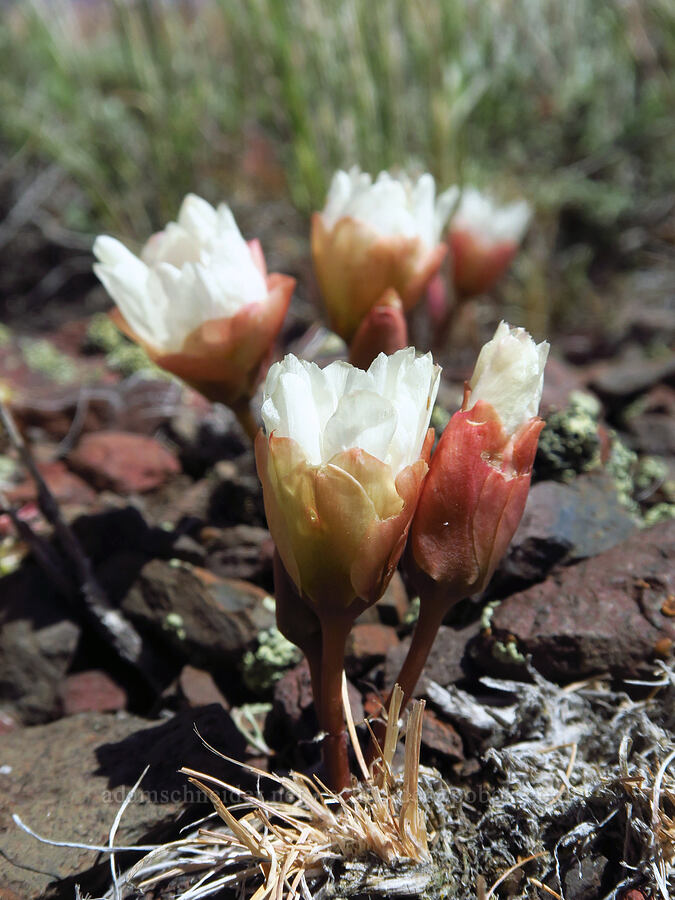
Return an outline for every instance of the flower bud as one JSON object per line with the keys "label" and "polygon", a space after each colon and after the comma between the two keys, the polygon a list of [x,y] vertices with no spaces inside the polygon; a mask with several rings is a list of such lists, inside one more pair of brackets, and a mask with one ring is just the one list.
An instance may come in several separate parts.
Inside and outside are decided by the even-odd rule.
{"label": "flower bud", "polygon": [[463,191],[458,207],[450,222],[448,237],[453,267],[453,280],[456,293],[461,298],[468,298],[488,291],[506,270],[516,253],[528,224],[530,216],[530,207],[523,201],[501,207],[497,206],[491,199],[472,187]]}
{"label": "flower bud", "polygon": [[456,599],[483,591],[505,551],[521,518],[527,497],[538,437],[544,423],[537,415],[543,384],[543,373],[549,347],[545,341],[537,346],[527,332],[501,322],[492,340],[482,348],[461,410],[452,417],[435,450],[412,525],[409,560],[412,580],[427,593],[435,586],[442,588],[443,595]]}
{"label": "flower bud", "polygon": [[113,316],[120,329],[144,348],[154,363],[179,377],[209,398],[232,405],[251,396],[264,372],[274,342],[284,320],[295,282],[291,277],[278,274],[267,275],[262,249],[257,241],[246,244],[227,205],[221,204],[217,210],[194,194],[186,196],[177,220],[149,239],[138,258],[112,237],[100,236],[94,243],[95,271],[118,307]]}
{"label": "flower bud", "polygon": [[350,345],[350,362],[359,368],[367,369],[380,352],[391,355],[395,352],[408,346],[408,329],[400,299],[394,290],[390,288],[362,321]]}
{"label": "flower bud", "polygon": [[354,167],[349,172],[339,171],[334,175],[324,210],[313,215],[311,241],[315,269],[331,327],[349,343],[361,321],[389,287],[397,292],[405,310],[411,309],[419,300],[427,283],[438,270],[447,249],[439,240],[446,210],[446,201],[435,200],[435,184],[431,175],[425,174],[414,184],[407,178],[396,179],[382,171],[374,183],[371,176]]}
{"label": "flower bud", "polygon": [[287,574],[320,615],[330,609],[343,613],[358,597],[368,605],[380,598],[400,558],[424,476],[433,432],[427,429],[441,371],[433,363],[429,354],[417,358],[412,347],[387,356],[381,353],[366,372],[339,360],[323,369],[289,355],[271,368],[266,381],[262,415],[265,427],[256,438],[256,462],[263,489],[267,521]]}

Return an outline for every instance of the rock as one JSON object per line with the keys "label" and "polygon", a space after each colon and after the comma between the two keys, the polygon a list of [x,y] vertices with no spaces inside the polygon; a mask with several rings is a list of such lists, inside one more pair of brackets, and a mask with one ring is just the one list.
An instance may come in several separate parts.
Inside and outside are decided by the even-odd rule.
{"label": "rock", "polygon": [[208,568],[220,576],[246,580],[272,587],[272,566],[274,545],[268,529],[249,525],[236,525],[229,528],[217,528],[209,525],[201,530],[200,538],[206,549],[208,557]]}
{"label": "rock", "polygon": [[453,726],[441,719],[430,709],[426,709],[424,713],[422,736],[422,743],[425,748],[456,762],[464,760],[464,756],[462,739]]}
{"label": "rock", "polygon": [[49,580],[34,563],[28,562],[14,573],[0,580],[0,595],[2,599],[0,610],[0,705],[8,716],[26,724],[44,722],[57,715],[59,708],[58,688],[71,664],[77,648],[81,632],[79,625],[71,619],[62,599]]}
{"label": "rock", "polygon": [[556,566],[596,555],[620,543],[637,530],[637,521],[620,502],[612,479],[602,471],[580,475],[568,485],[548,480],[532,485],[523,517],[506,554],[498,569],[494,586],[499,591],[500,581],[511,582],[515,580],[520,586],[541,580]]}
{"label": "rock", "polygon": [[189,402],[181,404],[170,421],[169,432],[172,439],[178,446],[181,462],[185,471],[196,477],[200,476],[208,469],[221,460],[230,459],[250,450],[250,443],[235,415],[230,409],[220,404],[210,404],[201,396],[193,393],[189,398]]}
{"label": "rock", "polygon": [[[477,622],[460,629],[448,626],[441,626],[436,637],[421,677],[418,682],[414,696],[425,695],[428,682],[433,681],[445,687],[460,680],[465,677],[464,664],[467,645],[479,632],[481,624]],[[410,645],[410,638],[408,638],[388,651],[385,664],[385,684],[389,690],[399,673]]]}
{"label": "rock", "polygon": [[190,665],[185,665],[181,671],[178,682],[181,693],[191,706],[196,707],[212,704],[219,704],[227,710],[229,706],[228,702],[220,691],[210,673],[204,670],[196,668]]}
{"label": "rock", "polygon": [[[204,748],[193,730],[194,726],[211,745],[241,759],[246,746],[225,710],[211,705],[159,724],[126,714],[114,716],[98,713],[85,713],[3,736],[0,742],[0,846],[0,883],[26,900],[44,896],[74,896],[74,882],[82,884],[82,893],[100,896],[110,867],[96,852],[47,846],[21,831],[10,818],[13,813],[47,838],[104,845],[119,806],[147,763],[151,764],[138,801],[129,804],[121,820],[115,843],[126,845],[166,840],[177,836],[176,818],[186,807],[190,807],[189,822],[208,811],[200,792],[176,771],[185,765],[240,784],[242,772]],[[68,886],[46,890],[51,882],[72,878]]]}
{"label": "rock", "polygon": [[404,623],[405,617],[409,610],[410,604],[409,597],[402,578],[398,570],[394,574],[383,596],[376,604],[376,609],[383,624],[396,627]]}
{"label": "rock", "polygon": [[675,389],[666,385],[658,385],[647,394],[630,407],[625,416],[626,425],[633,438],[633,447],[643,453],[664,456],[671,456],[675,454]]}
{"label": "rock", "polygon": [[361,624],[357,623],[353,627],[347,640],[345,659],[345,668],[350,678],[364,673],[376,663],[384,659],[389,651],[398,646],[399,642],[396,630],[393,626],[378,624]]}
{"label": "rock", "polygon": [[639,533],[629,540],[598,556],[557,572],[545,581],[502,601],[490,619],[490,633],[484,637],[479,648],[483,665],[494,670],[496,652],[511,648],[517,654],[531,655],[534,666],[545,676],[554,680],[576,680],[598,672],[608,671],[615,676],[630,677],[640,674],[642,666],[658,652],[660,656],[675,639],[675,620],[662,612],[675,589],[675,519]]}
{"label": "rock", "polygon": [[660,382],[672,382],[675,377],[675,353],[666,354],[657,358],[647,358],[637,353],[629,356],[601,363],[594,367],[590,380],[591,386],[608,405],[615,407],[623,405]]}
{"label": "rock", "polygon": [[261,527],[266,527],[261,485],[257,476],[253,454],[249,453],[235,460],[224,460],[216,464],[214,471],[215,477],[215,485],[212,492],[209,513],[209,521],[213,524],[222,526],[246,524]]}
{"label": "rock", "polygon": [[[58,461],[38,465],[40,472],[53,496],[60,504],[89,507],[96,501],[96,494],[88,484],[75,474],[69,471],[63,463]],[[8,499],[15,505],[37,500],[37,488],[33,479],[28,479],[6,492]]]}
{"label": "rock", "polygon": [[83,712],[107,712],[125,709],[127,702],[126,692],[104,672],[99,670],[88,670],[69,675],[65,679],[59,690],[64,715],[68,716]]}
{"label": "rock", "polygon": [[149,491],[158,487],[180,471],[180,466],[174,455],[157,441],[147,436],[117,431],[101,431],[85,435],[67,458],[68,466],[99,490],[109,489],[124,494]]}
{"label": "rock", "polygon": [[563,879],[565,888],[564,895],[568,900],[594,900],[606,893],[602,890],[603,882],[603,876],[608,864],[608,859],[601,855],[594,856],[586,855],[581,860],[573,859],[564,874]]}
{"label": "rock", "polygon": [[573,366],[556,356],[550,355],[547,362],[546,371],[540,408],[540,413],[545,419],[552,410],[561,410],[567,407],[569,402],[571,393],[582,388],[582,379],[577,367]]}
{"label": "rock", "polygon": [[307,662],[304,658],[301,663],[282,676],[275,684],[273,706],[266,720],[264,736],[268,744],[275,749],[287,752],[291,749],[295,763],[305,765],[318,759],[319,747],[314,739],[318,731],[318,724],[314,708],[310,674]]}
{"label": "rock", "polygon": [[205,570],[180,563],[174,564],[160,560],[152,560],[143,567],[137,580],[122,600],[121,610],[143,632],[149,633],[180,659],[204,667],[237,662],[244,650],[254,645],[259,632],[274,625],[274,614],[270,604],[265,604],[266,592],[247,582],[221,578]]}

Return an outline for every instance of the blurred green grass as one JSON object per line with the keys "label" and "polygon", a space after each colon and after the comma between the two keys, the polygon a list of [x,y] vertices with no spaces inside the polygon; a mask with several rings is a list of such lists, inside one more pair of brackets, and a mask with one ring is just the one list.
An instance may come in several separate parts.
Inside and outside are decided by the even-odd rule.
{"label": "blurred green grass", "polygon": [[[245,174],[254,134],[275,149],[292,200],[304,213],[321,206],[332,170],[358,162],[366,170],[400,166],[433,172],[442,188],[455,181],[491,186],[506,197],[522,193],[535,203],[541,222],[557,222],[561,210],[573,211],[587,231],[601,230],[605,241],[624,225],[644,222],[675,189],[675,4],[670,0],[607,2],[571,0],[209,0],[187,2],[30,0],[9,7],[0,26],[0,50],[4,63],[0,76],[0,140],[7,150],[61,165],[80,186],[82,202],[63,211],[67,226],[140,239],[175,215],[183,194],[192,189],[214,201],[229,197],[260,174],[260,165]],[[558,239],[555,226],[545,250]]]}

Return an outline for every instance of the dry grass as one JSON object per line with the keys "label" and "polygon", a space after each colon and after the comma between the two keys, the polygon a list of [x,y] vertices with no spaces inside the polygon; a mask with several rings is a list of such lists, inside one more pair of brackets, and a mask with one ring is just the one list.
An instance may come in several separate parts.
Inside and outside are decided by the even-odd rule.
{"label": "dry grass", "polygon": [[[334,794],[319,781],[296,772],[281,777],[249,766],[243,767],[258,778],[270,780],[281,795],[290,798],[288,802],[264,799],[205,773],[187,769],[180,770],[209,797],[224,827],[203,827],[184,840],[161,847],[144,857],[127,875],[126,881],[142,892],[179,875],[197,874],[196,882],[177,896],[182,900],[210,896],[226,887],[250,889],[253,899],[311,897],[310,884],[329,877],[331,863],[376,859],[389,866],[417,866],[430,860],[425,819],[418,803],[419,759],[424,701],[416,702],[408,720],[403,776],[393,774],[392,762],[399,735],[399,715],[402,697],[400,690],[393,697],[382,756],[375,764],[364,784],[354,784],[352,793]],[[218,792],[237,798],[236,804],[228,808]],[[345,706],[350,732],[355,734],[349,709]]]}

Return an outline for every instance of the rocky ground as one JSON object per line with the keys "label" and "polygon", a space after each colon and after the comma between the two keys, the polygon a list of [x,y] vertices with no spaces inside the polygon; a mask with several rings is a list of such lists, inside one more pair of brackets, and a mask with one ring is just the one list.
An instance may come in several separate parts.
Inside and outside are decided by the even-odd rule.
{"label": "rocky ground", "polygon": [[[128,805],[115,843],[148,845],[169,839],[208,810],[203,797],[177,771],[183,764],[253,788],[244,774],[204,749],[193,729],[225,754],[267,770],[312,769],[317,763],[316,725],[306,665],[274,629],[272,554],[252,452],[231,413],[162,378],[99,316],[79,315],[39,336],[7,330],[0,335],[0,373],[13,413],[90,567],[90,581],[138,643],[119,645],[80,599],[81,574],[41,515],[35,484],[6,444],[0,457],[0,481],[8,501],[35,537],[18,537],[8,515],[0,522],[0,898],[32,898],[103,894],[109,885],[109,863],[96,850],[46,845],[19,828],[12,816],[51,841],[104,845],[122,799],[149,764],[139,800]],[[502,896],[563,896],[569,900],[611,896],[641,900],[657,890],[641,791],[673,748],[672,657],[675,638],[675,363],[675,312],[635,303],[602,351],[569,337],[554,340],[543,405],[547,421],[525,517],[487,595],[456,607],[442,628],[418,692],[428,700],[421,759],[446,779],[442,791],[427,773],[427,793],[434,796],[442,867],[421,886],[429,896],[478,897],[500,874],[529,854],[549,854],[501,883]],[[350,640],[346,665],[355,720],[378,710],[378,698],[399,668],[417,611],[398,575],[382,600],[359,619]],[[458,354],[446,368],[434,421],[440,427],[454,409],[473,354]],[[304,339],[302,308],[287,335],[288,346],[321,355],[334,350],[321,334]],[[344,892],[369,893],[362,887],[345,875]],[[138,857],[119,857],[122,867]]]}

